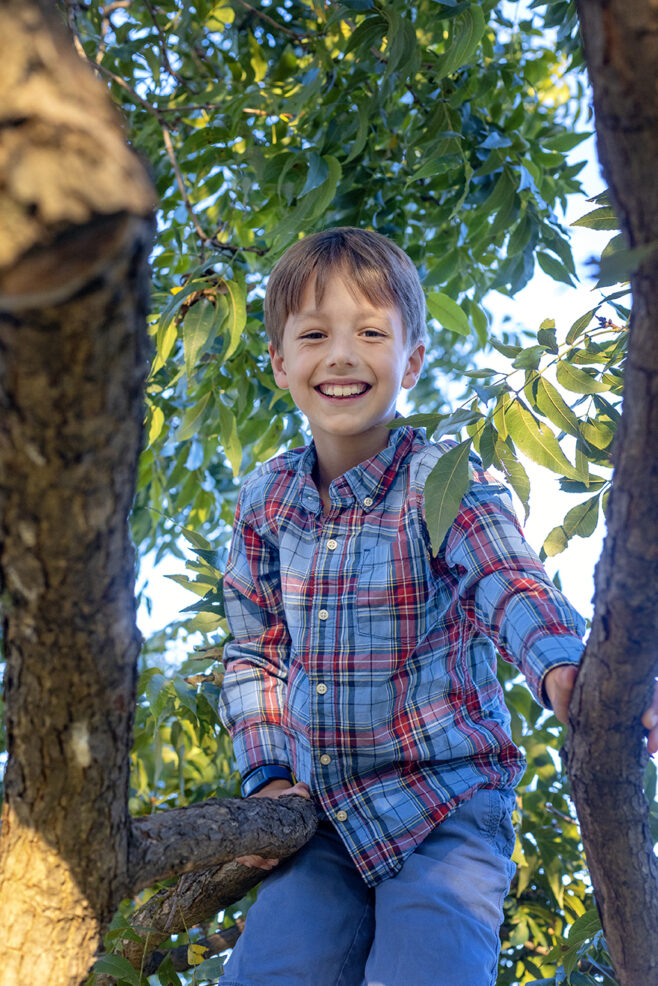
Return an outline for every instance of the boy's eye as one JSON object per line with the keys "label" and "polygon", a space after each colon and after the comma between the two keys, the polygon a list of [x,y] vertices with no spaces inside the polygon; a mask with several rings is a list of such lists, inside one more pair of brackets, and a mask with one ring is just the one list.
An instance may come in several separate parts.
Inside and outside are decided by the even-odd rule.
{"label": "boy's eye", "polygon": [[375,328],[370,327],[363,330],[363,334],[369,337],[383,337],[384,333],[382,330]]}
{"label": "boy's eye", "polygon": [[324,333],[320,330],[309,330],[300,334],[300,338],[305,339],[320,339],[324,337]]}

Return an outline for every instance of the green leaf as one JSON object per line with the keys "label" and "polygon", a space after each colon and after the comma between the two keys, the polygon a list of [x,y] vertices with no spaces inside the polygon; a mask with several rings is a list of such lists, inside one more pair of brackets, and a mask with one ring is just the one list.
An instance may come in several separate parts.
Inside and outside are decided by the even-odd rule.
{"label": "green leaf", "polygon": [[629,281],[632,276],[644,260],[655,251],[658,245],[656,242],[631,249],[618,250],[611,254],[602,256],[599,265],[599,273],[596,288],[608,287],[623,282]]}
{"label": "green leaf", "polygon": [[590,212],[571,224],[572,227],[583,227],[596,230],[618,230],[620,227],[619,221],[613,209],[609,207],[601,207]]}
{"label": "green leaf", "polygon": [[562,524],[552,530],[544,541],[543,548],[547,556],[554,556],[563,551],[572,537],[577,536],[585,538],[592,535],[597,526],[599,513],[600,495],[598,494],[570,509],[565,516]]}
{"label": "green leaf", "polygon": [[568,537],[570,538],[574,536],[589,537],[593,533],[596,528],[598,521],[600,498],[599,494],[596,495],[570,509],[566,515],[563,522],[563,526]]}
{"label": "green leaf", "polygon": [[452,74],[463,65],[468,63],[475,52],[477,46],[485,31],[486,25],[483,12],[479,4],[473,3],[454,23],[454,31],[452,41],[446,52],[437,59],[432,73],[437,82],[441,79]]}
{"label": "green leaf", "polygon": [[533,461],[559,474],[575,479],[583,479],[582,474],[577,471],[563,453],[553,432],[544,424],[538,421],[531,412],[517,401],[512,403],[506,413],[506,419],[510,435],[516,446]]}
{"label": "green leaf", "polygon": [[565,402],[557,390],[550,381],[541,376],[537,379],[536,394],[535,400],[538,410],[555,425],[562,430],[575,437],[579,436],[578,419],[574,413]]}
{"label": "green leaf", "polygon": [[432,435],[435,440],[439,437],[445,434],[455,434],[460,431],[463,427],[473,423],[481,419],[483,415],[480,411],[468,408],[459,409],[447,416],[443,416],[437,425]]}
{"label": "green leaf", "polygon": [[592,136],[592,132],[578,133],[564,133],[542,139],[543,146],[548,149],[563,152],[569,151],[588,138]]}
{"label": "green leaf", "polygon": [[150,420],[148,429],[147,444],[150,446],[156,441],[162,431],[165,421],[164,413],[161,407],[157,406],[152,406],[150,410]]}
{"label": "green leaf", "polygon": [[537,333],[537,339],[539,344],[543,346],[546,350],[552,354],[557,354],[559,350],[556,338],[555,323],[554,319],[545,319]]}
{"label": "green leaf", "polygon": [[578,918],[569,929],[568,940],[570,944],[578,943],[593,938],[601,929],[600,919],[597,910],[594,908],[588,910]]}
{"label": "green leaf", "polygon": [[309,166],[306,181],[300,197],[304,195],[323,184],[327,179],[329,175],[329,167],[326,161],[315,152],[311,152],[309,156]]}
{"label": "green leaf", "polygon": [[469,480],[468,457],[472,442],[468,439],[443,454],[428,476],[425,488],[425,505],[427,522],[433,553],[437,556],[445,536],[459,512],[461,501],[468,487]]}
{"label": "green leaf", "polygon": [[516,493],[524,508],[524,522],[528,520],[529,508],[530,482],[524,467],[505,442],[500,440],[496,443],[496,451],[502,467],[506,480]]}
{"label": "green leaf", "polygon": [[545,553],[548,557],[552,557],[564,551],[568,544],[568,539],[563,527],[560,525],[551,530],[545,539],[542,546]]}
{"label": "green leaf", "polygon": [[580,423],[580,432],[585,440],[592,446],[600,450],[606,450],[611,444],[615,433],[615,429],[607,426],[601,421],[597,419],[589,419]]}
{"label": "green leaf", "polygon": [[228,343],[227,348],[223,355],[223,360],[228,360],[235,351],[240,341],[246,322],[246,289],[243,281],[238,279],[225,282],[230,300],[228,323]]}
{"label": "green leaf", "polygon": [[242,449],[237,428],[237,421],[234,413],[222,402],[219,403],[219,414],[220,436],[226,457],[231,465],[234,477],[239,476],[242,456]]}
{"label": "green leaf", "polygon": [[115,954],[107,954],[102,956],[94,963],[93,971],[97,974],[103,974],[128,983],[132,986],[142,986],[142,983],[146,982],[140,974],[127,959],[122,956]]}
{"label": "green leaf", "polygon": [[185,368],[188,381],[190,381],[200,353],[210,340],[215,323],[215,307],[208,299],[199,299],[188,311],[185,316],[182,327],[184,350]]}
{"label": "green leaf", "polygon": [[572,325],[567,335],[566,340],[567,344],[572,344],[584,330],[587,328],[597,311],[599,306],[587,312],[578,318]]}
{"label": "green leaf", "polygon": [[194,970],[195,974],[195,979],[197,983],[203,980],[218,980],[222,974],[222,959],[218,956],[212,956],[196,965]]}
{"label": "green leaf", "polygon": [[167,954],[159,966],[157,973],[161,986],[181,986],[181,980],[174,968],[171,955]]}
{"label": "green leaf", "polygon": [[176,432],[175,439],[178,442],[184,441],[194,436],[199,430],[200,424],[203,418],[205,410],[211,397],[211,393],[206,393],[198,402],[197,404],[187,410],[184,415],[181,424]]}
{"label": "green leaf", "polygon": [[512,366],[519,369],[527,369],[536,370],[539,366],[542,357],[545,351],[542,345],[535,345],[523,349],[517,358],[513,361]]}
{"label": "green leaf", "polygon": [[431,316],[439,321],[443,327],[460,335],[467,336],[470,332],[467,316],[461,308],[453,299],[443,292],[431,292],[427,297],[427,306]]}
{"label": "green leaf", "polygon": [[586,395],[604,392],[610,390],[610,385],[597,380],[584,370],[574,366],[566,360],[560,360],[557,364],[556,370],[557,380],[566,389],[579,394]]}
{"label": "green leaf", "polygon": [[554,280],[573,286],[573,280],[569,272],[563,262],[550,254],[540,250],[537,254],[537,260],[542,270],[550,277]]}

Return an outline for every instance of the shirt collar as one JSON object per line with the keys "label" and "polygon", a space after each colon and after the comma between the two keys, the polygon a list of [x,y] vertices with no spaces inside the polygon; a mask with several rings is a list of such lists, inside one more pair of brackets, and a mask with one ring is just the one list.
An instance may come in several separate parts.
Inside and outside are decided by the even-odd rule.
{"label": "shirt collar", "polygon": [[[371,510],[381,497],[385,495],[398,470],[399,464],[411,450],[415,439],[419,438],[419,433],[409,426],[402,426],[392,430],[386,447],[375,455],[347,471],[332,482],[330,492],[333,502],[337,498],[347,505],[354,497],[364,511]],[[310,478],[316,463],[315,445],[312,441],[298,461],[298,471],[300,494],[305,506],[314,513],[321,508],[319,495]]]}

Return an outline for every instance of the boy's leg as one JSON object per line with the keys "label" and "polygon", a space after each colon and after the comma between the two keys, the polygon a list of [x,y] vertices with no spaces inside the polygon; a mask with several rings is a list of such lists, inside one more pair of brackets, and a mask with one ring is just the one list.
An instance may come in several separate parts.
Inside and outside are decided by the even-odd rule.
{"label": "boy's leg", "polygon": [[435,829],[407,860],[399,873],[376,888],[375,918],[376,926],[375,938],[366,966],[365,986],[493,986],[496,979],[502,906],[515,867],[509,860],[515,843],[511,820],[513,797],[511,792],[480,790]]}
{"label": "boy's leg", "polygon": [[248,912],[245,928],[226,965],[222,986],[362,986],[365,964],[374,932],[374,894],[363,881],[333,828],[322,823],[316,834],[298,854],[269,874],[260,889],[257,900]]}

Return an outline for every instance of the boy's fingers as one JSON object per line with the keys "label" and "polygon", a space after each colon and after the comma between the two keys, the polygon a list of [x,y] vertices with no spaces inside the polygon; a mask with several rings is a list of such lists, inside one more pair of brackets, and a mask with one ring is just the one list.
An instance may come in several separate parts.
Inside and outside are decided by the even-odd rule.
{"label": "boy's fingers", "polygon": [[651,704],[642,717],[642,723],[648,731],[648,751],[651,756],[658,751],[658,681],[654,686],[654,691]]}
{"label": "boy's fingers", "polygon": [[559,666],[548,673],[546,680],[546,690],[556,717],[563,723],[567,723],[569,705],[577,674],[577,666],[570,665],[568,666]]}
{"label": "boy's fingers", "polygon": [[246,866],[267,870],[271,870],[273,868],[279,863],[279,859],[269,859],[254,855],[237,857],[237,861]]}
{"label": "boy's fingers", "polygon": [[286,795],[296,794],[306,798],[306,799],[310,799],[310,791],[308,787],[305,783],[299,782],[285,791],[281,792]]}

